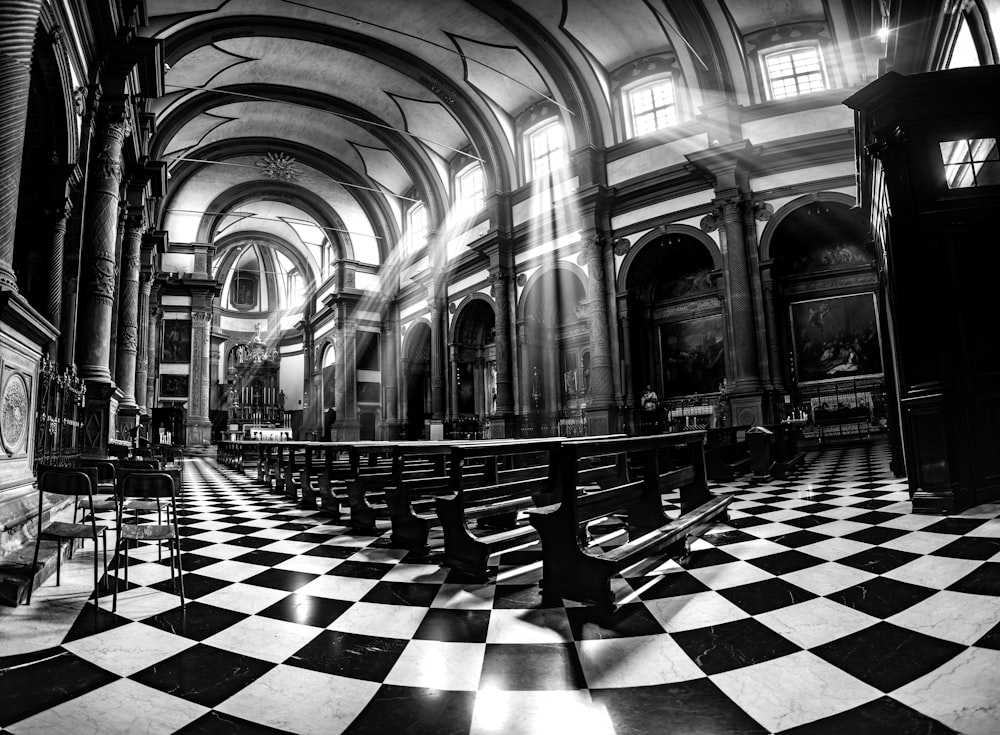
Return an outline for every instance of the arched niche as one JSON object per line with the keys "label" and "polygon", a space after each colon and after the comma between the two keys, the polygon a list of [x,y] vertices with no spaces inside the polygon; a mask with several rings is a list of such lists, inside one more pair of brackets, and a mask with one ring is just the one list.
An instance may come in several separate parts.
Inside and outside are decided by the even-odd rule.
{"label": "arched niche", "polygon": [[842,408],[867,409],[872,413],[859,422],[822,429],[827,433],[868,432],[871,422],[885,416],[884,354],[880,313],[881,295],[876,264],[876,250],[865,221],[844,194],[828,193],[794,200],[776,214],[766,233],[762,278],[766,293],[772,294],[778,352],[785,372],[782,377],[793,398],[794,407],[813,417],[816,411]]}
{"label": "arched niche", "polygon": [[405,439],[424,439],[424,423],[431,415],[431,331],[429,323],[422,319],[411,324],[407,330],[403,345],[402,371],[403,383],[403,412],[406,419]]}
{"label": "arched niche", "polygon": [[577,266],[561,262],[536,272],[526,285],[519,304],[519,332],[523,341],[521,353],[521,411],[535,418],[536,430],[545,433],[557,433],[561,426],[582,422],[581,410],[590,392],[590,335],[589,304],[585,276]]}
{"label": "arched niche", "polygon": [[661,399],[678,398],[716,393],[726,376],[726,334],[723,314],[721,256],[713,241],[695,228],[674,226],[643,240],[629,252],[620,281],[619,314],[621,318],[626,366],[626,398],[633,405],[646,385],[650,385]]}
{"label": "arched niche", "polygon": [[452,325],[451,361],[454,372],[456,405],[452,408],[455,419],[464,425],[460,430],[466,433],[480,430],[478,426],[473,429],[472,424],[482,422],[486,417],[495,413],[496,393],[496,313],[494,303],[482,294],[472,294],[458,306]]}

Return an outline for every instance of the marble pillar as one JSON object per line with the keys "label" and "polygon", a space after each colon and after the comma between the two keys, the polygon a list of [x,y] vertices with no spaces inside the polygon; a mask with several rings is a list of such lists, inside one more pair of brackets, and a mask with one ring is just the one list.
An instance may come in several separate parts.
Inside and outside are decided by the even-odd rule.
{"label": "marble pillar", "polygon": [[588,434],[606,434],[614,430],[617,425],[617,404],[615,400],[608,315],[607,294],[605,275],[604,239],[595,233],[583,240],[583,255],[588,271],[589,309],[591,360],[590,393],[587,408]]}
{"label": "marble pillar", "polygon": [[43,0],[6,0],[0,15],[0,127],[0,291],[18,291],[16,277],[12,266],[22,160],[27,117],[30,77],[36,32]]}
{"label": "marble pillar", "polygon": [[431,439],[443,438],[443,422],[445,414],[444,376],[445,368],[444,339],[445,299],[443,295],[443,284],[436,279],[431,287],[432,293],[430,300],[431,362]]}
{"label": "marble pillar", "polygon": [[[493,269],[490,274],[491,294],[496,302],[496,334],[495,338],[496,358],[496,399],[495,416],[491,423],[491,433],[493,438],[505,438],[513,435],[514,397],[512,379],[513,365],[511,345],[511,329],[510,306],[508,289],[511,279],[505,268],[500,266]],[[487,398],[487,406],[491,402]]]}
{"label": "marble pillar", "polygon": [[211,441],[211,423],[209,417],[209,403],[210,399],[209,370],[212,313],[210,309],[192,311],[191,359],[190,367],[188,412],[186,422],[186,441],[189,446],[207,446]]}
{"label": "marble pillar", "polygon": [[138,413],[139,405],[135,395],[137,358],[139,339],[139,283],[140,249],[145,220],[142,212],[130,212],[125,219],[125,231],[122,239],[120,285],[118,311],[118,338],[116,343],[117,355],[115,366],[115,380],[122,393],[119,409],[121,413]]}
{"label": "marble pillar", "polygon": [[394,302],[387,306],[383,320],[382,338],[384,359],[385,359],[382,372],[383,402],[384,407],[383,440],[394,440],[399,438],[399,423],[398,350],[397,311]]}
{"label": "marble pillar", "polygon": [[138,332],[137,339],[137,351],[135,365],[134,393],[140,414],[148,414],[147,391],[147,385],[150,349],[149,351],[150,312],[151,274],[147,273],[139,273],[139,299],[137,315]]}
{"label": "marble pillar", "polygon": [[718,196],[715,201],[715,211],[701,220],[701,229],[706,232],[719,231],[722,248],[725,297],[725,314],[728,325],[727,334],[731,339],[731,344],[727,349],[727,380],[731,397],[732,419],[735,425],[759,423],[762,419],[762,386],[759,371],[757,327],[752,296],[741,198],[737,196]]}
{"label": "marble pillar", "polygon": [[110,361],[111,330],[116,282],[115,256],[118,224],[119,190],[122,174],[121,154],[124,141],[131,133],[131,110],[128,101],[104,108],[95,141],[94,154],[90,168],[81,270],[78,330],[83,337],[77,341],[77,365],[79,375],[90,383],[111,384]]}

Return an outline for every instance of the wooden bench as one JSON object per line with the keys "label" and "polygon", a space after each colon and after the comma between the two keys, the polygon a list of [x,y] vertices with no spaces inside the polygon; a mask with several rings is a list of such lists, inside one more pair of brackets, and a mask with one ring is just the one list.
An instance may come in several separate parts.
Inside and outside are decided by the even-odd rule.
{"label": "wooden bench", "polygon": [[[553,488],[553,452],[561,446],[563,439],[513,440],[490,441],[455,447],[452,452],[451,476],[448,494],[435,498],[435,509],[441,524],[444,540],[444,564],[479,579],[485,578],[488,558],[491,554],[532,542],[536,537],[536,532],[529,524],[516,524],[519,511],[548,502]],[[506,478],[503,483],[468,487],[465,482],[464,464],[472,459],[501,458],[540,452],[547,454],[548,467],[544,476],[519,479]],[[475,520],[483,532],[475,533],[468,525]]]}
{"label": "wooden bench", "polygon": [[760,479],[771,477],[780,479],[786,478],[791,471],[804,461],[806,453],[798,448],[798,440],[801,435],[801,429],[796,424],[780,423],[749,429],[747,435],[747,440],[750,451],[751,467],[754,478]]}
{"label": "wooden bench", "polygon": [[[618,601],[611,587],[611,578],[639,561],[662,554],[677,555],[684,554],[691,540],[700,536],[718,520],[724,518],[732,495],[714,496],[708,493],[703,452],[704,431],[694,431],[619,439],[566,442],[556,454],[554,481],[557,489],[557,502],[528,512],[529,520],[541,536],[543,565],[542,592],[546,600],[570,599],[614,608]],[[611,488],[581,494],[578,489],[578,464],[582,458],[609,452],[640,453],[644,477]],[[606,552],[597,545],[588,545],[582,530],[588,523],[619,514],[625,514],[629,540]],[[686,447],[691,463],[691,468],[660,471],[658,454],[665,446]],[[681,488],[682,512],[672,520],[663,513],[661,492],[686,478],[687,482]]]}
{"label": "wooden bench", "polygon": [[[437,496],[452,494],[451,476],[435,476],[416,479],[405,479],[397,485],[385,487],[385,496],[392,526],[391,543],[395,546],[421,550],[427,546],[430,529],[442,525],[435,509]],[[471,466],[472,458],[463,459],[462,478],[462,488],[477,488],[490,485],[500,485],[526,480],[547,478],[548,464],[533,464],[530,459],[535,454],[532,452],[524,455],[503,455],[499,457],[487,453],[475,459],[481,460],[477,466]],[[450,456],[454,447],[467,442],[438,443],[433,451]],[[530,458],[517,467],[502,468],[504,459],[509,459],[514,457]],[[492,440],[475,441],[476,448],[484,449],[499,442]],[[401,452],[413,451],[408,444],[400,447]],[[484,516],[482,525],[490,525],[490,519]]]}
{"label": "wooden bench", "polygon": [[750,467],[749,449],[747,445],[745,434],[750,425],[735,427],[719,427],[708,429],[706,433],[705,455],[706,471],[709,480],[724,482],[728,482],[749,471]]}

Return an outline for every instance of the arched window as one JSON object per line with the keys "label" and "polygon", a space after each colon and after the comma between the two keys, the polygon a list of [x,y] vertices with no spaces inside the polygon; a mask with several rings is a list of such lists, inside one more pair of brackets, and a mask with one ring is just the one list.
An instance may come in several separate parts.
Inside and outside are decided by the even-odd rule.
{"label": "arched window", "polygon": [[821,48],[818,42],[809,42],[772,48],[760,55],[763,73],[768,99],[780,99],[823,90],[829,88]]}
{"label": "arched window", "polygon": [[400,242],[402,256],[406,257],[422,249],[426,243],[427,233],[427,219],[426,208],[423,203],[417,202],[407,211],[405,229]]}
{"label": "arched window", "polygon": [[563,127],[557,119],[551,119],[536,126],[526,133],[526,172],[528,180],[533,180],[549,174],[567,165],[568,159],[566,148],[566,141]]}
{"label": "arched window", "polygon": [[479,212],[484,207],[485,189],[484,173],[481,164],[473,163],[459,172],[456,177],[456,201],[458,212],[465,214],[473,214]]}
{"label": "arched window", "polygon": [[623,105],[626,110],[626,120],[628,136],[635,137],[671,126],[678,122],[678,114],[672,75],[668,74],[656,78],[643,80],[623,90]]}
{"label": "arched window", "polygon": [[287,276],[286,291],[286,304],[287,308],[293,308],[299,306],[303,300],[302,285],[302,279],[299,270],[295,269],[288,272]]}

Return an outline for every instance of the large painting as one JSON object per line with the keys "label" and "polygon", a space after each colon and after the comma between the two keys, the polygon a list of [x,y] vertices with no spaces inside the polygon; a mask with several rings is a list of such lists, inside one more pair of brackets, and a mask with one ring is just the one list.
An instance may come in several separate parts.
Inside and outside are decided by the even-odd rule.
{"label": "large painting", "polygon": [[800,383],[855,377],[880,375],[882,371],[880,336],[874,294],[870,292],[837,297],[796,302],[790,305],[790,313],[797,378]]}
{"label": "large painting", "polygon": [[189,377],[186,375],[161,374],[160,379],[160,397],[187,397],[189,390]]}
{"label": "large painting", "polygon": [[665,395],[674,396],[717,391],[725,376],[724,347],[724,329],[721,315],[717,314],[661,325],[660,332],[662,363]]}
{"label": "large painting", "polygon": [[163,321],[161,353],[161,363],[189,363],[191,355],[191,322],[187,320],[180,320],[172,319]]}

